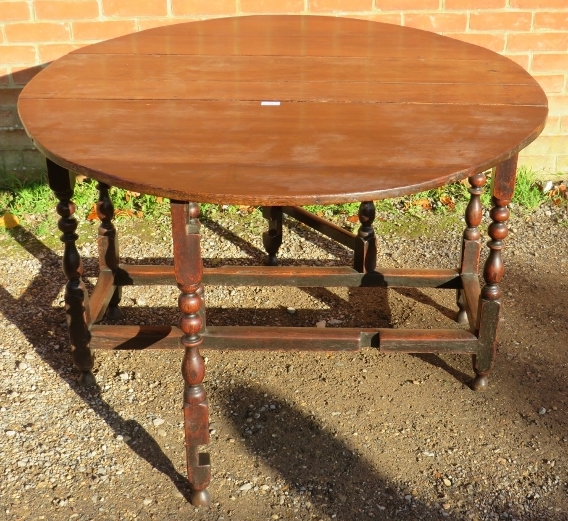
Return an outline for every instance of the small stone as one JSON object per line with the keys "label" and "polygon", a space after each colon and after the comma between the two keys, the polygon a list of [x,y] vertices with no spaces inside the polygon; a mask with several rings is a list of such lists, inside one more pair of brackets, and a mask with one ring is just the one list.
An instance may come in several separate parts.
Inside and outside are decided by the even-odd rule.
{"label": "small stone", "polygon": [[338,498],[341,503],[346,503],[347,499],[347,496],[343,494],[338,494]]}
{"label": "small stone", "polygon": [[155,418],[153,421],[153,425],[155,426],[159,426],[164,424],[165,422],[166,421],[160,418]]}
{"label": "small stone", "polygon": [[444,503],[443,502],[442,507],[444,510],[447,510],[451,507],[450,503]]}
{"label": "small stone", "polygon": [[253,487],[252,483],[248,482],[250,483],[246,483],[240,486],[239,490],[244,492],[248,491]]}
{"label": "small stone", "polygon": [[162,437],[166,437],[167,436],[167,432],[165,430],[161,429],[160,428],[157,432],[158,435]]}
{"label": "small stone", "polygon": [[16,432],[12,430],[7,430],[5,433],[6,435],[11,437],[15,436]]}
{"label": "small stone", "polygon": [[343,323],[343,321],[342,320],[334,319],[330,319],[328,322],[328,324],[333,325],[337,325]]}
{"label": "small stone", "polygon": [[449,487],[453,484],[452,483],[448,478],[444,478],[443,481],[444,485],[448,487]]}
{"label": "small stone", "polygon": [[148,498],[143,500],[143,504],[147,506],[151,504],[153,500]]}
{"label": "small stone", "polygon": [[539,415],[542,415],[546,414],[547,411],[546,408],[542,407],[540,407],[538,411]]}
{"label": "small stone", "polygon": [[316,322],[315,326],[321,328],[325,328],[326,326],[326,320],[322,320],[317,322]]}
{"label": "small stone", "polygon": [[130,377],[128,373],[126,372],[122,372],[119,374],[119,378],[123,381],[128,381]]}
{"label": "small stone", "polygon": [[287,307],[287,312],[290,314],[294,314],[296,313],[296,309],[292,307]]}

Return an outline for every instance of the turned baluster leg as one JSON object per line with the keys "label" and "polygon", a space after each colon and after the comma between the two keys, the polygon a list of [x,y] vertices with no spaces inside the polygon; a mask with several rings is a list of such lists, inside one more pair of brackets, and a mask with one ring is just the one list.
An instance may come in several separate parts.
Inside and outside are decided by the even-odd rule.
{"label": "turned baluster leg", "polygon": [[377,246],[377,239],[372,225],[375,218],[375,204],[371,201],[365,201],[360,204],[358,214],[360,225],[355,241],[354,256],[354,269],[362,273],[372,272],[376,269]]}
{"label": "turned baluster leg", "polygon": [[472,390],[482,390],[487,387],[487,377],[494,364],[496,352],[496,336],[499,320],[501,301],[500,303],[501,290],[499,284],[504,274],[504,267],[501,255],[504,240],[508,234],[506,222],[509,218],[510,212],[507,207],[513,196],[516,173],[517,155],[509,159],[497,166],[493,180],[492,199],[493,206],[490,213],[492,221],[487,231],[491,239],[488,243],[489,255],[485,264],[483,275],[485,283],[480,296],[477,322],[479,326],[479,345],[477,353],[473,357],[473,366],[476,376],[471,383]]}
{"label": "turned baluster leg", "polygon": [[[114,208],[109,195],[110,186],[103,183],[98,183],[97,187],[99,191],[99,199],[96,206],[97,214],[101,222],[98,231],[98,241],[99,263],[100,270],[109,269],[116,275],[119,265],[119,250],[117,230],[112,221],[114,214]],[[112,320],[117,320],[122,318],[122,312],[118,306],[121,299],[122,289],[119,285],[115,290],[107,308],[106,317]]]}
{"label": "turned baluster leg", "polygon": [[263,233],[263,241],[264,247],[268,254],[266,265],[271,266],[278,266],[278,261],[276,255],[282,243],[282,220],[283,216],[281,207],[276,206],[262,207],[263,216],[268,222],[268,231]]}
{"label": "turned baluster leg", "polygon": [[83,272],[82,262],[76,246],[78,235],[76,234],[77,222],[73,215],[75,211],[75,205],[71,200],[73,193],[73,184],[68,170],[47,159],[48,182],[50,187],[59,201],[56,208],[59,216],[58,227],[62,234],[60,238],[64,245],[62,265],[67,281],[65,288],[65,308],[70,340],[72,357],[75,365],[81,372],[79,382],[86,385],[95,384],[95,379],[91,371],[94,364],[94,357],[89,347],[90,335],[87,324],[87,316],[89,311],[88,298],[88,293],[81,277]]}
{"label": "turned baluster leg", "polygon": [[[466,228],[463,235],[460,272],[463,274],[473,274],[477,275],[479,270],[479,261],[481,246],[479,226],[482,219],[482,211],[481,196],[486,181],[486,177],[484,173],[479,173],[469,177],[470,186],[469,191],[471,195],[465,214]],[[465,299],[463,291],[457,290],[457,298],[458,312],[456,318],[456,322],[460,324],[464,324],[468,322]]]}
{"label": "turned baluster leg", "polygon": [[191,502],[194,506],[207,505],[211,501],[207,489],[210,479],[210,463],[209,454],[199,452],[199,447],[209,443],[208,403],[206,393],[202,384],[205,372],[204,360],[199,352],[199,347],[203,340],[201,334],[204,322],[202,277],[203,271],[200,249],[199,217],[199,206],[195,203],[171,201],[171,206],[174,253],[174,267],[176,280],[181,293],[178,302],[181,313],[180,328],[183,333],[181,342],[185,349],[182,365],[182,374],[185,384],[183,409],[184,413],[185,436],[188,479],[192,487]]}

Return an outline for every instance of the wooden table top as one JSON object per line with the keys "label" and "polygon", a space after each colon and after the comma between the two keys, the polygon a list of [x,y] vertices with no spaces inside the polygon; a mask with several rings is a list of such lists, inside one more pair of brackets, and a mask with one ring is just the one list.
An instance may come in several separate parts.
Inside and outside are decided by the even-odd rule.
{"label": "wooden table top", "polygon": [[[516,63],[489,50],[421,30],[361,20],[313,16],[252,16],[201,21],[155,28],[81,48],[52,63],[25,87],[17,104],[23,124],[39,150],[56,163],[109,184],[151,194],[192,201],[260,205],[293,205],[373,200],[406,194],[442,185],[490,168],[517,153],[540,134],[547,118],[547,98],[537,82]],[[265,105],[263,101],[281,102],[277,105]]]}

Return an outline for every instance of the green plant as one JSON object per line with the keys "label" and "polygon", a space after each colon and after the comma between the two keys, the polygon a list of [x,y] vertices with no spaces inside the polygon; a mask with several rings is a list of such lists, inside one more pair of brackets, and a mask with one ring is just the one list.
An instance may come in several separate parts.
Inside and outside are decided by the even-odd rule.
{"label": "green plant", "polygon": [[527,209],[532,210],[539,206],[548,200],[548,197],[544,194],[542,192],[536,181],[534,173],[524,167],[520,167],[517,173],[517,177],[514,195],[512,201],[512,202],[521,206]]}

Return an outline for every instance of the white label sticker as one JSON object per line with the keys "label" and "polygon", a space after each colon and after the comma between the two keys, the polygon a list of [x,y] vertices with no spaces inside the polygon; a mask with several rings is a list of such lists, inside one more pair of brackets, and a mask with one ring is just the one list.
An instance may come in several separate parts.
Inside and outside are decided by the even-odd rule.
{"label": "white label sticker", "polygon": [[261,104],[261,106],[278,106],[280,105],[280,101],[262,101]]}

